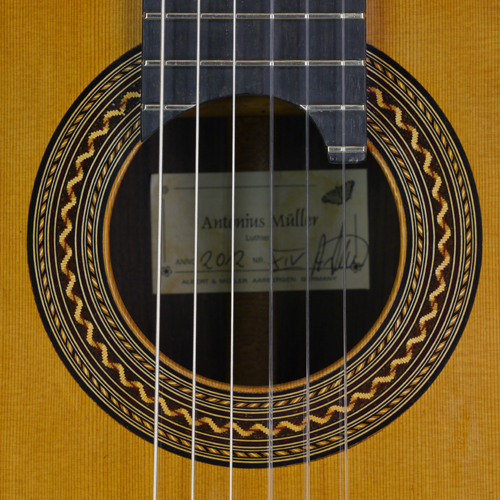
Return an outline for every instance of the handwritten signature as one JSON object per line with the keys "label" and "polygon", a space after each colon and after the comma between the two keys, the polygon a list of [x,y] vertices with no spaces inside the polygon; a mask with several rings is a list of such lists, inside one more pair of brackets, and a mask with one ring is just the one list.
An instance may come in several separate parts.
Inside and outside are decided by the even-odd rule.
{"label": "handwritten signature", "polygon": [[343,268],[345,258],[345,267],[355,272],[360,271],[365,264],[368,258],[369,249],[368,242],[364,239],[356,235],[348,234],[345,235],[345,252],[343,248],[344,242],[343,227],[341,227],[339,235],[328,240],[326,234],[321,235],[311,271],[311,276],[318,272],[326,270],[332,275]]}
{"label": "handwritten signature", "polygon": [[[343,269],[344,261],[344,253],[343,248],[344,242],[343,227],[341,227],[339,235],[329,239],[324,232],[320,237],[311,268],[311,277],[322,271],[328,271],[332,276],[338,271]],[[368,258],[369,248],[368,242],[364,238],[360,237],[355,234],[345,234],[345,264],[346,268],[356,272],[360,271],[366,263]],[[274,250],[273,255],[273,266],[274,272],[293,270],[305,270],[306,262],[306,252],[305,248],[298,248],[296,249]]]}

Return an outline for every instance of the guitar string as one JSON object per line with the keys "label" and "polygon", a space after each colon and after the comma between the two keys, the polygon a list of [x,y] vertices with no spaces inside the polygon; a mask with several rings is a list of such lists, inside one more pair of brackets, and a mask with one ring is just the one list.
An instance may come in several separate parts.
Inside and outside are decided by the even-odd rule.
{"label": "guitar string", "polygon": [[191,500],[195,499],[196,428],[196,394],[197,356],[197,313],[198,291],[197,281],[198,271],[198,236],[199,200],[199,170],[200,148],[200,87],[201,35],[201,0],[197,0],[196,50],[196,81],[195,96],[196,100],[195,111],[195,190],[194,213],[194,267],[193,272],[194,276],[193,293],[193,336],[192,359],[192,402],[191,439]]}
{"label": "guitar string", "polygon": [[274,410],[273,406],[274,388],[274,296],[273,265],[274,255],[273,251],[274,233],[273,225],[274,207],[274,83],[274,0],[270,0],[270,29],[269,33],[270,39],[270,77],[269,100],[269,243],[269,340],[268,348],[269,364],[268,368],[269,372],[268,425],[268,500],[273,499],[273,487],[274,483],[273,468],[273,441],[274,437],[273,430],[273,414]]}
{"label": "guitar string", "polygon": [[230,419],[229,436],[230,440],[229,459],[229,500],[233,499],[233,463],[234,433],[233,426],[234,414],[233,410],[234,398],[234,302],[235,264],[234,260],[235,250],[235,188],[236,144],[236,52],[237,30],[236,18],[237,10],[237,0],[233,0],[233,40],[232,63],[232,129],[231,146],[232,150],[231,161],[231,252],[231,317],[230,330],[231,328],[230,338]]}
{"label": "guitar string", "polygon": [[155,355],[155,378],[154,401],[154,454],[153,477],[153,500],[157,500],[158,486],[158,458],[159,416],[159,383],[160,353],[160,320],[161,298],[161,266],[162,244],[163,180],[163,164],[164,146],[163,142],[164,120],[164,84],[165,38],[165,0],[161,0],[160,55],[160,94],[159,103],[160,107],[159,112],[159,148],[158,171],[158,210],[156,280],[156,314],[155,337],[156,346]]}
{"label": "guitar string", "polygon": [[343,380],[341,386],[343,389],[343,402],[344,410],[343,415],[344,461],[343,466],[344,474],[343,478],[344,482],[344,500],[348,500],[349,493],[348,486],[348,424],[347,407],[348,403],[347,398],[347,337],[347,279],[346,256],[346,173],[345,150],[346,141],[345,114],[346,95],[345,70],[346,51],[345,32],[345,0],[342,0],[341,37],[341,59],[343,62],[341,68],[342,118],[341,122],[342,130],[342,229],[342,245],[343,251],[342,270],[343,274],[342,281],[343,285],[342,302],[342,323],[343,367]]}
{"label": "guitar string", "polygon": [[[157,499],[158,469],[159,384],[160,322],[161,297],[162,205],[163,157],[164,78],[165,0],[161,0],[161,7],[160,90],[159,131],[160,136],[159,145],[158,232],[157,265],[156,335],[154,427],[154,461],[153,500]],[[196,400],[196,345],[197,323],[197,273],[199,166],[200,45],[200,0],[197,1],[197,40],[195,162],[195,209],[193,321],[193,366],[191,468],[191,498],[194,499],[195,473],[195,422]],[[344,407],[347,407],[346,380],[346,226],[345,173],[345,66],[342,65],[342,212],[343,234],[343,361]],[[306,281],[306,449],[306,500],[310,498],[310,337],[309,323],[310,315],[309,289],[309,270],[307,264]],[[234,389],[234,259],[231,259],[231,332],[230,361],[230,467],[229,498],[232,500],[233,490],[233,411]],[[232,138],[232,161],[231,220],[235,219],[235,133],[236,97],[236,0],[233,0],[233,47]],[[305,72],[306,102],[306,144],[305,151],[306,187],[306,221],[309,216],[309,114],[309,66],[306,62]],[[274,108],[274,67],[271,63],[270,96],[270,208],[272,212]],[[271,235],[270,266],[270,348],[269,367],[269,424],[272,429],[272,389],[273,385],[272,336],[272,237]],[[348,472],[347,417],[344,411],[344,496],[348,499]],[[269,483],[268,495],[272,497],[272,453],[273,439],[270,431],[269,448]],[[306,61],[309,62],[309,0],[306,0]],[[342,61],[345,61],[345,23],[343,17],[341,21],[342,31],[341,41],[342,47]],[[306,224],[306,261],[309,265],[309,226]],[[274,16],[270,17],[271,49],[274,42]],[[234,223],[232,224],[231,237],[231,255],[234,255],[235,245]],[[344,0],[342,0],[342,13],[345,13]],[[271,0],[271,9],[274,14],[273,0]],[[270,228],[272,236],[272,222]],[[275,56],[272,50],[271,57]]]}
{"label": "guitar string", "polygon": [[310,448],[310,359],[310,282],[309,263],[310,259],[309,252],[310,235],[309,224],[309,182],[310,160],[310,111],[309,107],[310,99],[310,73],[309,69],[310,49],[310,34],[309,13],[310,7],[309,0],[305,1],[305,59],[306,63],[305,68],[305,161],[306,189],[306,298],[306,319],[305,331],[306,337],[306,357],[305,376],[306,380],[305,395],[305,411],[306,417],[305,434],[306,446],[305,469],[305,499],[310,500],[311,492],[311,485],[310,462],[311,457]]}

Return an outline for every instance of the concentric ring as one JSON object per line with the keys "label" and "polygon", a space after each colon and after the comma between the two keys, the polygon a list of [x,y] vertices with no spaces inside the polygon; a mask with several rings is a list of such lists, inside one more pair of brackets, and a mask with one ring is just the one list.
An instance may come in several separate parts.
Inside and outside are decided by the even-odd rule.
{"label": "concentric ring", "polygon": [[[368,103],[368,130],[370,141],[389,167],[403,206],[407,250],[403,264],[403,277],[390,310],[376,332],[348,360],[347,411],[338,395],[343,391],[341,370],[333,367],[316,376],[311,385],[311,458],[317,458],[337,451],[346,445],[337,421],[348,411],[349,445],[360,441],[389,423],[418,399],[438,374],[453,351],[468,318],[477,286],[481,256],[481,231],[479,205],[470,167],[452,128],[428,94],[398,65],[371,47],[367,53]],[[53,343],[71,373],[88,394],[117,421],[148,440],[152,440],[153,428],[154,358],[131,331],[113,299],[107,279],[103,251],[103,226],[111,187],[127,156],[139,143],[141,49],[134,49],[105,71],[86,89],[63,119],[49,145],[39,171],[30,206],[28,246],[33,287],[40,312]],[[229,450],[229,413],[228,392],[218,384],[204,383],[197,386],[197,456],[201,460],[227,466]],[[161,409],[160,438],[162,446],[189,457],[191,444],[190,378],[165,363],[161,368]],[[267,467],[267,394],[238,391],[235,395],[234,432],[235,465],[243,467]],[[278,387],[274,395],[274,464],[278,466],[303,461],[304,391],[303,387]]]}

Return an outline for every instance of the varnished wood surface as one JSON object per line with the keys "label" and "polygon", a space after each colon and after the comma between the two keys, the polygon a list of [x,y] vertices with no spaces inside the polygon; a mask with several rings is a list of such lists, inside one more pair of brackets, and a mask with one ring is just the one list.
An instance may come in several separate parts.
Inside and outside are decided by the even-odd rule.
{"label": "varnished wood surface", "polygon": [[[67,2],[51,0],[34,5],[3,0],[0,88],[4,104],[1,122],[2,148],[0,166],[0,324],[1,330],[0,497],[7,499],[151,498],[153,446],[124,429],[97,407],[71,377],[54,350],[40,320],[31,291],[26,252],[28,206],[37,169],[52,134],[67,109],[90,81],[117,57],[140,42],[140,2],[124,0],[117,2]],[[500,2],[404,0],[367,0],[368,41],[388,54],[409,71],[436,100],[457,132],[474,172],[483,216],[483,266],[477,297],[468,325],[456,350],[440,376],[418,402],[392,424],[349,451],[349,481],[350,499],[494,499],[499,492],[500,433],[497,422],[499,407],[500,295],[498,194],[500,186],[498,109],[500,53]],[[164,452],[160,454],[160,498],[188,498],[189,461]],[[311,464],[312,499],[338,498],[341,458],[336,456]],[[197,468],[197,498],[227,498],[228,469],[199,464]],[[235,499],[259,499],[267,497],[267,471],[235,470]],[[297,465],[275,470],[275,498],[303,498],[303,466]]]}

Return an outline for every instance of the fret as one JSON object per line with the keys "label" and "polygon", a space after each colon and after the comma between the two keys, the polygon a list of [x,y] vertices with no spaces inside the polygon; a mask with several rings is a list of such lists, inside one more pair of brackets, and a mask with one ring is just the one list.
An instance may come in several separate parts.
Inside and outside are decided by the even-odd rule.
{"label": "fret", "polygon": [[[236,67],[268,67],[272,65],[276,67],[303,67],[307,66],[314,67],[326,67],[359,66],[365,66],[365,60],[312,60],[308,61],[302,60],[277,60],[273,61],[265,60],[236,60]],[[201,67],[233,67],[233,60],[203,60],[199,62]],[[165,60],[165,66],[176,67],[194,67],[198,64],[196,60]],[[160,60],[144,60],[142,65],[152,67],[160,67]]]}
{"label": "fret", "polygon": [[[168,104],[164,105],[164,110],[168,112],[169,111],[181,112],[191,110],[195,106],[194,102],[189,104]],[[142,104],[142,111],[152,111],[157,112],[161,109],[159,104]]]}
{"label": "fret", "polygon": [[366,105],[362,104],[346,104],[342,105],[338,104],[319,104],[317,105],[301,105],[300,107],[305,110],[309,110],[310,112],[333,111],[366,111]]}
{"label": "fret", "polygon": [[330,154],[355,153],[366,153],[368,147],[364,146],[343,146],[345,147],[337,146],[329,146],[328,149],[328,153]]}
{"label": "fret", "polygon": [[[309,110],[310,112],[331,111],[366,111],[366,106],[357,104],[347,105],[333,104],[335,105],[325,104],[323,105],[301,105],[300,107],[305,110]],[[185,104],[164,104],[164,111],[187,111],[193,108],[196,105],[193,103],[189,103]],[[160,108],[160,104],[146,104],[142,105],[142,111],[152,111],[157,112]]]}
{"label": "fret", "polygon": [[[343,10],[348,13],[353,12],[365,12],[365,0],[309,0],[310,8],[310,12],[339,12]],[[197,0],[166,0],[166,12],[181,13],[191,13],[197,11]],[[269,0],[237,0],[237,12],[250,12],[254,13],[265,12],[269,9]],[[233,0],[201,0],[201,12],[210,12],[223,13],[232,11]],[[301,12],[305,10],[305,0],[275,0],[275,12],[282,12],[286,13]],[[143,0],[143,8],[144,12],[160,12],[161,8],[161,0]]]}
{"label": "fret", "polygon": [[[365,14],[361,12],[359,13],[311,13],[307,14],[303,13],[277,13],[273,14],[265,13],[236,13],[236,20],[268,20],[272,19],[277,20],[334,20],[351,19],[365,20]],[[233,20],[233,13],[201,13],[201,20]],[[197,14],[195,13],[165,13],[165,20],[197,20]],[[144,14],[144,19],[150,21],[157,21],[161,20],[161,13],[157,12],[148,12]]]}

